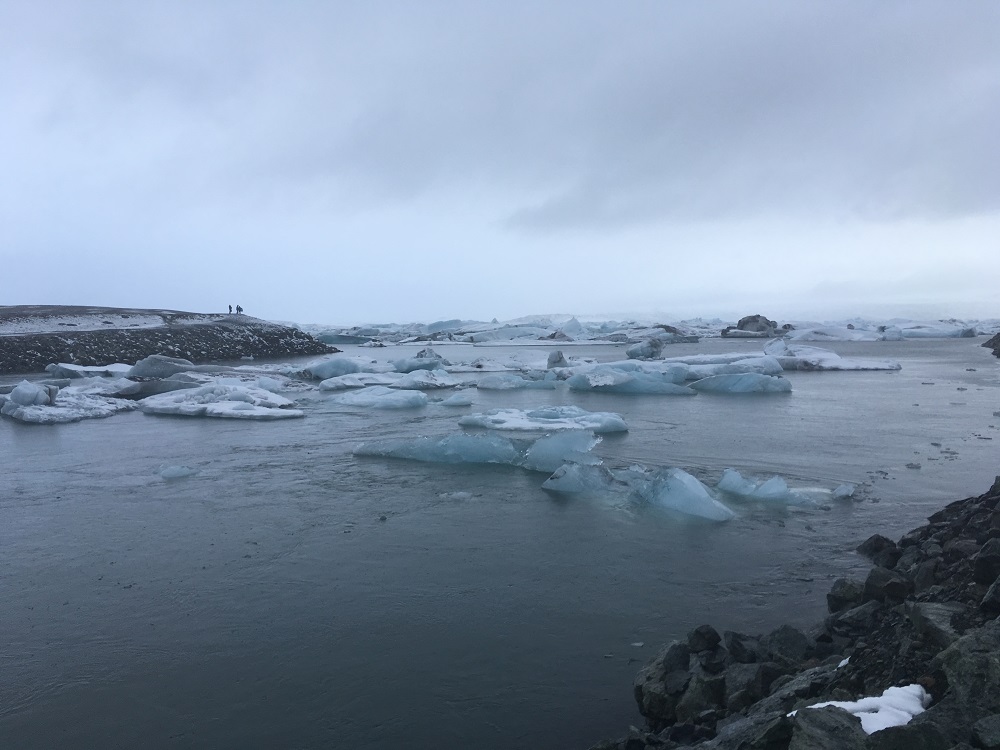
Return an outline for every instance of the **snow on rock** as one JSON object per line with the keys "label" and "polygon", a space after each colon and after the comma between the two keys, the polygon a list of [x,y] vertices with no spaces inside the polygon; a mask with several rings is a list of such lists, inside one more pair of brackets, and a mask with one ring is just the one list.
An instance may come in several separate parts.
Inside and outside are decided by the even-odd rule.
{"label": "snow on rock", "polygon": [[383,409],[397,409],[418,408],[428,404],[428,396],[422,392],[414,390],[402,390],[390,388],[385,386],[375,385],[337,395],[331,398],[333,402],[348,406],[356,406]]}
{"label": "snow on rock", "polygon": [[295,404],[291,400],[257,387],[220,384],[216,383],[147,397],[138,402],[139,407],[144,413],[151,414],[261,420],[272,420],[305,416],[302,411],[289,408]]}
{"label": "snow on rock", "polygon": [[[931,697],[920,684],[912,684],[908,686],[887,688],[879,697],[865,697],[855,701],[829,701],[813,704],[802,710],[832,706],[842,709],[860,718],[863,731],[868,735],[890,727],[905,725],[915,716],[925,711],[931,703]],[[793,717],[797,711],[792,711],[788,715]]]}
{"label": "snow on rock", "polygon": [[459,425],[503,430],[522,431],[545,430],[587,430],[596,433],[623,432],[628,430],[627,424],[619,414],[604,412],[589,412],[577,406],[551,406],[528,410],[522,410],[510,408],[491,410],[485,413],[468,415],[459,420]]}
{"label": "snow on rock", "polygon": [[784,378],[756,373],[714,375],[693,382],[689,387],[699,392],[736,394],[757,393],[788,393],[792,391],[791,383]]}

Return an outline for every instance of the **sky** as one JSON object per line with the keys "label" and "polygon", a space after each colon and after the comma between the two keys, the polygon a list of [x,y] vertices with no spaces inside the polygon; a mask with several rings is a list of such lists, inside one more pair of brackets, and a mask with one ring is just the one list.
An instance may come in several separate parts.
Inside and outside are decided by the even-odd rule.
{"label": "sky", "polygon": [[1000,2],[972,0],[604,2],[586,0],[366,2],[0,0],[0,303],[135,306],[210,312],[241,304],[251,316],[304,323],[406,322],[566,313],[595,317],[735,317],[755,313],[790,319],[851,317],[1000,317]]}

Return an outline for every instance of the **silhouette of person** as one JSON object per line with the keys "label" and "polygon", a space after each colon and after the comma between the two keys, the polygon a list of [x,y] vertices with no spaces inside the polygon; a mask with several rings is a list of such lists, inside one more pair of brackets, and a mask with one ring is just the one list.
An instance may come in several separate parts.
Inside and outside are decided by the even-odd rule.
{"label": "silhouette of person", "polygon": [[237,304],[236,309],[237,314],[241,314],[243,313],[243,309],[239,304],[238,306]]}
{"label": "silhouette of person", "polygon": [[233,307],[231,304],[227,307],[229,307],[229,314],[232,314],[233,312]]}

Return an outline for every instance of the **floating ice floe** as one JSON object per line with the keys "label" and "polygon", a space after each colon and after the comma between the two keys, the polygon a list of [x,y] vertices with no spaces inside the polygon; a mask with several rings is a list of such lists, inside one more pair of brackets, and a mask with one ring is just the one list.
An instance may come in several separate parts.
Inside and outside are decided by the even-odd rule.
{"label": "floating ice floe", "polygon": [[[920,684],[912,684],[901,687],[890,687],[877,697],[865,697],[855,701],[828,701],[814,704],[800,710],[819,708],[831,706],[843,709],[859,718],[863,731],[868,735],[890,727],[905,725],[915,716],[925,711],[931,702],[931,697]],[[792,711],[788,715],[793,716],[798,712]]]}
{"label": "floating ice floe", "polygon": [[139,361],[124,374],[130,378],[149,378],[162,379],[178,373],[189,372],[198,372],[215,373],[232,372],[234,368],[212,365],[196,365],[188,360],[160,355],[151,355]]}
{"label": "floating ice floe", "polygon": [[607,412],[589,412],[577,406],[550,406],[528,410],[522,410],[509,408],[491,410],[485,413],[464,416],[459,421],[460,425],[502,430],[521,431],[548,430],[586,430],[596,433],[623,432],[629,430],[621,415]]}
{"label": "floating ice floe", "polygon": [[555,389],[557,384],[555,380],[531,380],[518,375],[504,374],[492,374],[484,377],[477,382],[477,388],[483,390],[505,390],[528,389],[540,389],[544,390]]}
{"label": "floating ice floe", "polygon": [[452,373],[481,372],[499,372],[520,371],[522,368],[519,364],[513,361],[504,362],[495,359],[480,357],[470,362],[464,363],[456,363],[449,365],[444,368],[447,372]]}
{"label": "floating ice floe", "polygon": [[390,386],[394,388],[401,389],[417,390],[451,388],[457,387],[461,383],[442,369],[417,369],[409,372],[401,377]]}
{"label": "floating ice floe", "polygon": [[159,475],[164,479],[168,481],[189,477],[199,473],[197,469],[182,465],[168,465],[160,468]]}
{"label": "floating ice floe", "polygon": [[305,416],[303,411],[291,408],[295,402],[260,388],[219,384],[211,384],[190,389],[150,396],[138,402],[139,407],[144,413],[152,414],[261,420],[272,420]]}
{"label": "floating ice floe", "polygon": [[785,370],[900,370],[902,365],[892,360],[875,360],[851,358],[845,358],[829,350],[803,345],[789,345],[785,340],[775,339],[764,346],[765,353],[776,358]]}
{"label": "floating ice floe", "polygon": [[792,391],[791,382],[781,377],[752,373],[714,375],[696,381],[690,384],[690,388],[699,392],[737,394],[756,393],[788,393]]}
{"label": "floating ice floe", "polygon": [[90,377],[123,377],[132,369],[132,365],[118,363],[101,366],[85,366],[63,363],[53,363],[46,366],[45,370],[55,378],[61,378],[76,379]]}
{"label": "floating ice floe", "polygon": [[588,459],[586,454],[600,439],[590,433],[568,432],[543,437],[533,441],[516,441],[494,434],[477,435],[467,434],[455,434],[440,438],[393,439],[379,440],[360,444],[353,451],[354,455],[400,458],[424,462],[452,464],[498,464],[516,466],[536,471],[550,472],[567,461]]}
{"label": "floating ice floe", "polygon": [[[693,390],[677,382],[677,374],[670,372],[655,372],[640,370],[627,371],[618,367],[599,365],[577,373],[568,378],[567,383],[571,390],[624,394],[667,395],[696,395]],[[685,373],[680,376],[682,381]]]}
{"label": "floating ice floe", "polygon": [[747,479],[734,469],[725,469],[715,489],[743,500],[756,501],[787,505],[815,505],[826,500],[835,499],[846,499],[853,495],[855,487],[849,484],[843,484],[832,490],[816,487],[790,489],[784,477],[774,476],[760,483]]}
{"label": "floating ice floe", "polygon": [[135,403],[88,392],[86,386],[76,387],[72,386],[61,389],[51,385],[31,383],[25,379],[8,394],[0,396],[0,413],[22,422],[37,424],[63,424],[94,418],[104,418],[120,412],[135,409]]}
{"label": "floating ice floe", "polygon": [[688,370],[687,380],[696,380],[717,375],[734,375],[746,373],[753,373],[765,375],[780,375],[784,369],[778,359],[769,355],[751,357],[727,363],[705,364],[692,364],[687,366]]}
{"label": "floating ice floe", "polygon": [[359,373],[353,374],[346,374],[332,377],[322,380],[319,384],[320,389],[326,391],[334,391],[361,388],[378,385],[387,386],[395,384],[400,378],[399,373]]}
{"label": "floating ice floe", "polygon": [[471,406],[473,402],[471,396],[465,393],[456,393],[440,401],[440,405],[451,407],[460,407]]}
{"label": "floating ice floe", "polygon": [[333,397],[329,400],[343,405],[367,407],[381,409],[395,409],[418,408],[428,404],[428,398],[426,394],[420,391],[395,389],[384,386],[370,386],[359,390],[349,391]]}
{"label": "floating ice floe", "polygon": [[976,336],[976,328],[964,325],[940,324],[906,324],[898,326],[903,338],[971,338]]}
{"label": "floating ice floe", "polygon": [[650,471],[641,467],[619,470],[611,470],[599,465],[588,465],[578,462],[564,465],[558,468],[541,487],[546,490],[567,494],[596,495],[610,494],[628,496],[632,501],[663,509],[712,521],[723,522],[734,518],[736,514],[716,498],[712,491],[692,475],[680,469],[673,468]]}

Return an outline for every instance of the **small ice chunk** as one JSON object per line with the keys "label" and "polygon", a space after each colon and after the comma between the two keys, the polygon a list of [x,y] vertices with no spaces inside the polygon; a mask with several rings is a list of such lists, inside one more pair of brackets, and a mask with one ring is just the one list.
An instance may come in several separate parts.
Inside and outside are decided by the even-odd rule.
{"label": "small ice chunk", "polygon": [[184,465],[170,465],[161,467],[159,473],[162,478],[169,481],[192,476],[198,473],[198,470]]}
{"label": "small ice chunk", "polygon": [[752,373],[744,373],[742,374],[727,374],[710,376],[694,382],[689,387],[699,392],[736,394],[753,393],[788,393],[792,391],[791,382],[781,377]]}
{"label": "small ice chunk", "polygon": [[335,357],[328,359],[308,364],[302,371],[307,376],[315,379],[324,380],[341,376],[357,373],[361,371],[361,367],[355,360],[345,357]]}
{"label": "small ice chunk", "polygon": [[676,382],[675,372],[648,372],[639,370],[628,372],[616,367],[598,366],[585,371],[576,373],[567,380],[570,390],[630,394],[667,395],[695,395],[695,391]]}
{"label": "small ice chunk", "polygon": [[526,451],[521,466],[534,471],[553,472],[568,462],[591,463],[597,460],[588,455],[590,450],[600,442],[600,438],[590,433],[575,432],[551,435],[539,438]]}
{"label": "small ice chunk", "polygon": [[849,483],[845,483],[840,485],[832,491],[832,499],[846,499],[852,497],[856,489],[855,485]]}
{"label": "small ice chunk", "polygon": [[674,468],[658,472],[654,477],[645,495],[645,499],[659,506],[685,514],[716,521],[726,521],[734,518],[736,514],[712,495],[709,489],[692,475],[680,469]]}
{"label": "small ice chunk", "polygon": [[740,496],[750,496],[757,487],[756,483],[746,479],[738,471],[728,468],[723,471],[722,476],[716,485],[716,489]]}
{"label": "small ice chunk", "polygon": [[[429,349],[424,349],[414,357],[396,360],[391,363],[397,372],[404,373],[410,373],[419,370],[433,370],[440,369],[451,364]],[[426,352],[431,352],[431,355],[427,355]]]}
{"label": "small ice chunk", "polygon": [[456,393],[439,402],[444,406],[455,407],[460,407],[471,406],[473,402],[471,397],[465,393]]}
{"label": "small ice chunk", "polygon": [[9,402],[21,406],[39,406],[52,404],[59,390],[57,386],[35,384],[23,379],[8,395]]}
{"label": "small ice chunk", "polygon": [[[878,697],[865,697],[855,701],[830,701],[813,704],[802,710],[832,706],[845,710],[858,717],[866,734],[871,734],[889,727],[905,725],[915,716],[925,711],[932,699],[920,684],[912,684],[902,687],[889,687]],[[796,715],[794,710],[789,716]]]}
{"label": "small ice chunk", "polygon": [[426,405],[428,398],[423,392],[412,390],[401,390],[389,388],[385,386],[370,386],[362,389],[348,392],[335,396],[331,400],[337,403],[349,406],[358,406],[385,409],[395,409],[416,408]]}
{"label": "small ice chunk", "polygon": [[610,470],[603,466],[574,463],[567,463],[557,468],[554,472],[542,485],[542,489],[567,494],[582,494],[586,495],[605,494],[616,490],[620,491],[627,489],[627,485],[621,485],[615,478]]}
{"label": "small ice chunk", "polygon": [[509,439],[493,434],[478,435],[456,434],[437,439],[424,437],[413,439],[406,438],[377,440],[358,445],[353,452],[356,456],[375,456],[401,458],[425,462],[455,464],[465,463],[506,464],[515,464],[521,459],[521,453]]}
{"label": "small ice chunk", "polygon": [[530,410],[508,409],[494,409],[485,413],[468,415],[459,420],[459,425],[496,429],[521,431],[544,430],[587,430],[597,433],[620,432],[627,431],[628,427],[623,418],[618,414],[606,412],[589,412],[579,407],[572,406],[550,406]]}
{"label": "small ice chunk", "polygon": [[569,363],[560,349],[552,352],[548,355],[546,365],[547,369],[560,368],[569,367]]}
{"label": "small ice chunk", "polygon": [[45,370],[55,378],[65,378],[74,379],[92,377],[124,377],[133,366],[126,364],[118,363],[101,366],[86,366],[64,363],[53,363],[46,366]]}

